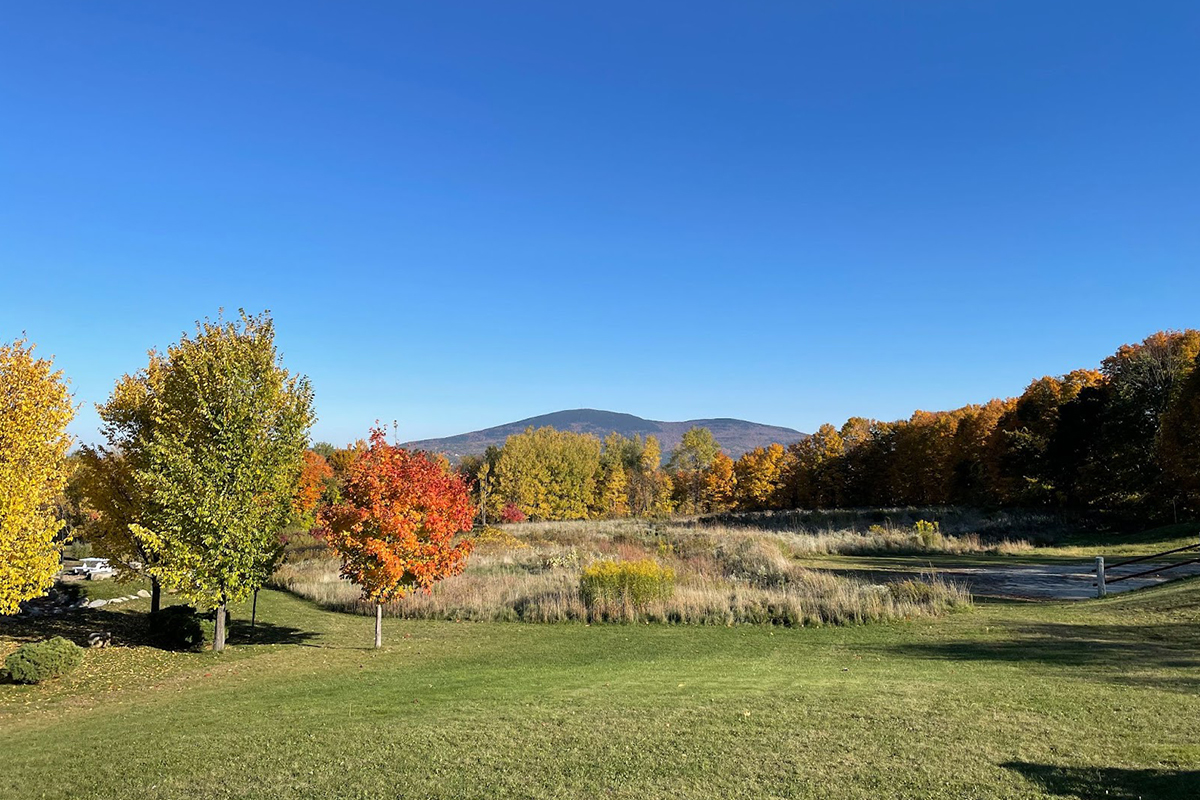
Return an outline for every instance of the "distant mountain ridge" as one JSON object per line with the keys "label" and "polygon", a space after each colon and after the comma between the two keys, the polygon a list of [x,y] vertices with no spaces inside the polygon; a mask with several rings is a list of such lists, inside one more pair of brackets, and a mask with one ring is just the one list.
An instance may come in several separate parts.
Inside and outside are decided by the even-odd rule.
{"label": "distant mountain ridge", "polygon": [[556,429],[596,435],[601,438],[614,431],[625,436],[657,436],[662,448],[664,461],[679,444],[684,432],[696,426],[709,428],[726,453],[735,459],[747,451],[775,443],[786,445],[806,438],[807,434],[790,428],[768,425],[732,418],[699,419],[676,422],[649,420],[630,414],[592,409],[574,409],[555,412],[454,436],[407,442],[404,447],[442,453],[455,460],[463,456],[483,453],[489,445],[502,446],[508,436],[522,432],[529,427],[551,426]]}

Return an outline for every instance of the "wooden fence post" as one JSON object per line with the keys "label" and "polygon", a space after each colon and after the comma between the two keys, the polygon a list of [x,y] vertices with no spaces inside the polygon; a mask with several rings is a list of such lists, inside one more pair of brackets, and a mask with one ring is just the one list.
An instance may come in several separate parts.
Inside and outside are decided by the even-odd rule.
{"label": "wooden fence post", "polygon": [[1102,598],[1106,596],[1105,575],[1105,568],[1103,556],[1097,556],[1095,560],[1095,568],[1097,579],[1097,598]]}

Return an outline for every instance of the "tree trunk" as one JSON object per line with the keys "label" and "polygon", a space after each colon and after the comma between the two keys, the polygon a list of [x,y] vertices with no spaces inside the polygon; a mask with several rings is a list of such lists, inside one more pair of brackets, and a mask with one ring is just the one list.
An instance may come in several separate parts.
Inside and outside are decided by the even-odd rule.
{"label": "tree trunk", "polygon": [[226,605],[223,601],[216,609],[215,631],[214,635],[213,650],[217,652],[223,651],[225,644],[225,625]]}
{"label": "tree trunk", "polygon": [[151,613],[159,611],[161,606],[161,585],[158,579],[151,577]]}
{"label": "tree trunk", "polygon": [[253,637],[256,621],[256,615],[257,599],[259,590],[255,589],[253,597],[252,609],[251,632],[251,636]]}
{"label": "tree trunk", "polygon": [[377,602],[376,607],[375,634],[375,648],[381,648],[382,644],[382,605]]}

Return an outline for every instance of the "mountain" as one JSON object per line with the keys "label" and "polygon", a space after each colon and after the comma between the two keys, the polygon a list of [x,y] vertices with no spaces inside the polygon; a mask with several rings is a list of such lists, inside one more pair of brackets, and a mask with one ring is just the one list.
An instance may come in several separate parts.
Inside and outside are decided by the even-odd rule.
{"label": "mountain", "polygon": [[551,426],[556,429],[593,434],[601,438],[614,431],[626,436],[651,435],[658,437],[663,452],[664,462],[672,450],[678,446],[685,431],[696,426],[709,428],[726,453],[736,459],[746,451],[775,443],[786,445],[803,439],[808,435],[790,428],[766,425],[732,418],[699,419],[677,422],[648,420],[629,414],[590,409],[574,409],[555,412],[493,427],[449,437],[408,442],[405,447],[443,453],[454,460],[469,454],[481,454],[490,445],[502,446],[508,436],[522,432],[529,427]]}

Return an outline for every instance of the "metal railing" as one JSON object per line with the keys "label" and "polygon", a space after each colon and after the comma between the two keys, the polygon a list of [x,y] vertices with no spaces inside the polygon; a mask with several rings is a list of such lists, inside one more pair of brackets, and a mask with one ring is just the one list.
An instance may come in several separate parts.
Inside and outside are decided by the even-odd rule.
{"label": "metal railing", "polygon": [[1166,556],[1188,551],[1200,550],[1200,542],[1154,554],[1133,558],[1106,566],[1104,556],[1096,556],[1094,571],[1096,575],[1096,581],[1093,585],[1097,587],[1097,598],[1106,597],[1107,591],[1107,585],[1131,579],[1156,575],[1186,565],[1200,563],[1200,557],[1193,558],[1164,565],[1157,565],[1152,568],[1112,578],[1107,577],[1109,571],[1134,564],[1148,561]]}

